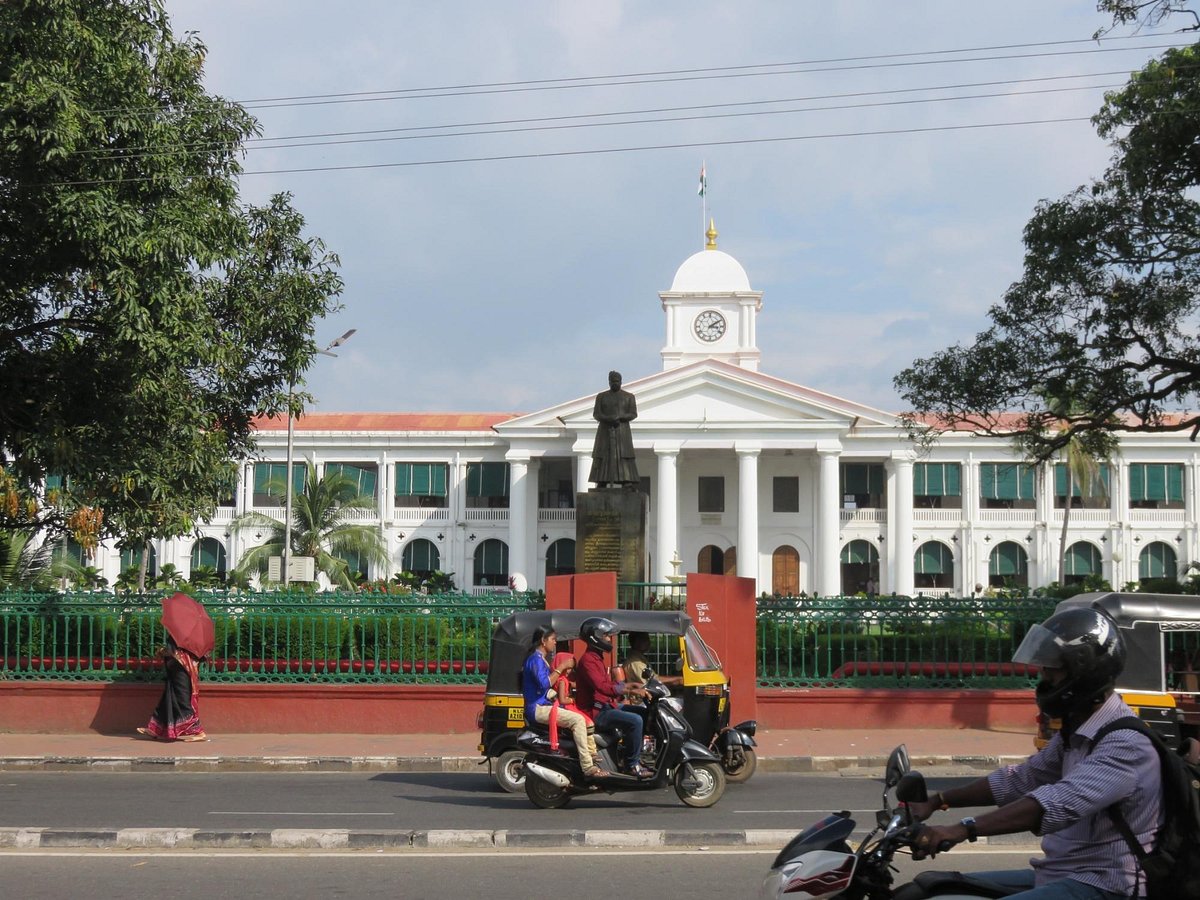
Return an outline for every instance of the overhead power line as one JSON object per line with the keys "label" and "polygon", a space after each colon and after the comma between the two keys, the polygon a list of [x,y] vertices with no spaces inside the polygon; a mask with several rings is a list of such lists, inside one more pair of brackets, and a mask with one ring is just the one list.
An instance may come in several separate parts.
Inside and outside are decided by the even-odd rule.
{"label": "overhead power line", "polygon": [[[1093,38],[1055,41],[1033,42],[923,51],[827,58],[779,63],[769,63],[624,73],[606,75],[553,78],[381,90],[344,92],[247,99],[236,101],[243,104],[289,103],[293,101],[356,98],[409,93],[424,94],[428,92],[472,92],[495,89],[548,87],[588,82],[585,86],[596,86],[612,80],[636,79],[721,73],[775,74],[771,72],[749,72],[749,70],[848,63],[860,63],[875,60],[911,59],[917,57],[1101,43]],[[1162,35],[1123,35],[1104,39],[1128,41],[1135,40],[1162,39]],[[1117,52],[1125,50],[1156,49],[1187,43],[1181,40],[1164,45],[1111,48]],[[441,93],[431,96],[445,96]]]}

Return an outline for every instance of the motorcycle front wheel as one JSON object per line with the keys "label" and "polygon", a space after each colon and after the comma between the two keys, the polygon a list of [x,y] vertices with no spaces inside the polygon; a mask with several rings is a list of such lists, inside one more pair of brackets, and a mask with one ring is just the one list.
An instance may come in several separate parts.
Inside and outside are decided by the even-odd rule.
{"label": "motorcycle front wheel", "polygon": [[674,780],[674,789],[680,800],[688,806],[699,808],[711,807],[722,797],[726,784],[726,778],[720,763],[714,762],[693,764],[690,768],[694,775],[694,779],[688,775],[688,767],[681,765],[676,772]]}
{"label": "motorcycle front wheel", "polygon": [[569,802],[570,796],[566,791],[551,784],[533,775],[526,773],[524,780],[525,792],[532,803],[539,808],[548,809],[562,808]]}
{"label": "motorcycle front wheel", "polygon": [[740,752],[734,751],[731,757],[723,760],[724,772],[729,783],[742,783],[748,780],[754,774],[757,764],[756,752],[751,748],[743,747]]}

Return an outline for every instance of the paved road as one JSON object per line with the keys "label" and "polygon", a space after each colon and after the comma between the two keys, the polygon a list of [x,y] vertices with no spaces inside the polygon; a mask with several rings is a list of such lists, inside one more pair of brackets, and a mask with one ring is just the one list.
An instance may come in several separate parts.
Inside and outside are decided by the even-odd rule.
{"label": "paved road", "polygon": [[[671,790],[577,798],[564,810],[535,809],[524,794],[503,794],[486,774],[358,773],[299,774],[233,773],[220,775],[65,773],[6,773],[0,773],[0,827],[268,829],[284,828],[459,829],[695,829],[699,830],[800,829],[833,810],[848,809],[865,828],[872,821],[881,799],[881,784],[873,779],[817,775],[759,773],[745,785],[730,785],[720,803],[708,810],[685,807]],[[930,790],[949,788],[967,778],[929,778]]]}
{"label": "paved road", "polygon": [[[743,851],[570,852],[561,850],[537,854],[508,852],[419,854],[415,853],[284,854],[263,852],[202,854],[139,853],[119,851],[84,854],[0,854],[5,896],[34,900],[85,897],[89,900],[128,900],[143,897],[261,898],[268,900],[335,897],[450,900],[485,897],[489,900],[525,900],[532,896],[620,900],[640,897],[697,899],[754,897],[774,853]],[[1025,867],[1029,852],[948,853],[937,866],[969,871]],[[903,881],[925,864],[900,863]]]}

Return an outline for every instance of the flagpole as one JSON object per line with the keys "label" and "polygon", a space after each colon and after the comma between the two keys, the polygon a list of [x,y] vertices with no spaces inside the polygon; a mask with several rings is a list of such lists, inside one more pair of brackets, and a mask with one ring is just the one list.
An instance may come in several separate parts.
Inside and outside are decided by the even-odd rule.
{"label": "flagpole", "polygon": [[707,214],[706,210],[707,200],[706,173],[706,162],[702,160],[702,165],[700,181],[700,193],[702,200],[701,235],[701,243],[702,249],[706,246],[705,242],[705,238]]}

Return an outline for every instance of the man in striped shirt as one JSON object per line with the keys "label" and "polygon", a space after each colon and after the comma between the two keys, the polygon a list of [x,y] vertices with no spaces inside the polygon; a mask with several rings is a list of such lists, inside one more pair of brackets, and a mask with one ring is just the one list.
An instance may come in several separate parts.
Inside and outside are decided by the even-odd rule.
{"label": "man in striped shirt", "polygon": [[968,785],[934,794],[928,802],[911,804],[912,813],[921,821],[939,809],[995,805],[997,810],[947,826],[928,826],[920,835],[914,857],[934,856],[940,846],[976,840],[978,836],[1030,831],[1042,835],[1042,857],[1031,860],[1032,869],[978,874],[980,878],[1024,888],[1010,900],[1107,900],[1145,895],[1145,884],[1133,854],[1106,810],[1117,805],[1145,848],[1150,849],[1161,820],[1162,794],[1159,757],[1149,738],[1131,730],[1115,730],[1093,746],[1094,736],[1109,722],[1134,713],[1112,690],[1125,662],[1125,646],[1118,628],[1106,615],[1094,609],[1078,608],[1057,613],[1029,632],[1014,656],[1014,661],[1040,667],[1037,701],[1042,712],[1063,722],[1062,728],[1045,748],[1020,765],[1004,767]]}

